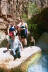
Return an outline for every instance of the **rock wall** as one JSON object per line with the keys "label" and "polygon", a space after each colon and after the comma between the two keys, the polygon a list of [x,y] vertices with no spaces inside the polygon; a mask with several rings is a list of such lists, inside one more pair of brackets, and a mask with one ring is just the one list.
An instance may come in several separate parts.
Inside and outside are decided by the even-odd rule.
{"label": "rock wall", "polygon": [[48,33],[46,32],[42,34],[39,39],[37,43],[35,44],[38,46],[43,50],[46,50],[44,51],[48,52]]}
{"label": "rock wall", "polygon": [[1,3],[1,13],[4,15],[8,14],[7,13],[7,0],[2,0]]}
{"label": "rock wall", "polygon": [[[27,4],[30,2],[32,2],[33,4],[33,2],[39,7],[44,8],[42,7],[47,7],[48,5],[48,0],[0,0],[0,18],[3,18],[5,22],[6,19],[5,25],[6,24],[8,23],[6,23],[8,20],[8,16],[10,19],[10,17],[14,20],[12,21],[16,21],[16,19],[19,15],[21,18],[21,16],[24,12],[25,8],[27,8]],[[2,27],[3,30],[5,27]],[[2,25],[4,25],[4,21],[3,24]],[[1,22],[0,24],[1,25]],[[0,27],[1,27],[2,26],[0,26]]]}

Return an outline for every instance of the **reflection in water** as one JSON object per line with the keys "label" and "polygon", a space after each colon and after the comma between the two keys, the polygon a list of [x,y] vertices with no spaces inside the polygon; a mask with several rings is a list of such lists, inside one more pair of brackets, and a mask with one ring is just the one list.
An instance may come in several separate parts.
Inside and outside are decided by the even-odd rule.
{"label": "reflection in water", "polygon": [[35,63],[34,61],[31,65],[30,64],[28,69],[27,72],[48,72],[48,54],[42,53],[41,57],[39,58],[38,56],[37,59],[35,61]]}

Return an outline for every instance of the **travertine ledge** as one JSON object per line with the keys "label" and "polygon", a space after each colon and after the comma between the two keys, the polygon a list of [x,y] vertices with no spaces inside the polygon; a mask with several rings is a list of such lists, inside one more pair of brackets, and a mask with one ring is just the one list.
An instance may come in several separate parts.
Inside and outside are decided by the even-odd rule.
{"label": "travertine ledge", "polygon": [[14,58],[10,53],[10,51],[8,51],[5,53],[2,52],[8,48],[0,48],[0,67],[4,68],[2,67],[9,69],[20,66],[23,62],[24,62],[31,56],[35,53],[40,51],[42,50],[38,47],[37,46],[33,46],[25,48],[21,51],[21,58],[19,60],[18,57],[15,61]]}

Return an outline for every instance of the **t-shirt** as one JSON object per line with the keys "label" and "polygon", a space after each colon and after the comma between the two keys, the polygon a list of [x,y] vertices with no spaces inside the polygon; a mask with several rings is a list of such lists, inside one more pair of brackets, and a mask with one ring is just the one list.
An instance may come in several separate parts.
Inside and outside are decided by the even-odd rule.
{"label": "t-shirt", "polygon": [[18,38],[18,36],[16,36],[14,40],[10,39],[9,41],[11,50],[12,49],[16,49],[15,50],[18,48],[21,49],[22,45],[22,44]]}
{"label": "t-shirt", "polygon": [[26,38],[27,36],[27,30],[25,26],[26,24],[25,23],[20,27],[24,30],[21,30],[21,36],[22,38]]}

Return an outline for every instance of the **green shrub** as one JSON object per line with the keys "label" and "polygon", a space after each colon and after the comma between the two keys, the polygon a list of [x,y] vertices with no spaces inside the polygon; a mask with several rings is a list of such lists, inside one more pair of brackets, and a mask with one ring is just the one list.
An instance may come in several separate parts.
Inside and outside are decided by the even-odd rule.
{"label": "green shrub", "polygon": [[33,3],[29,2],[28,11],[29,15],[33,15],[32,16],[36,14],[40,13],[40,10],[35,3]]}
{"label": "green shrub", "polygon": [[0,46],[1,47],[6,47],[8,42],[5,38],[1,43]]}
{"label": "green shrub", "polygon": [[[29,5],[28,10],[29,15],[31,15],[31,18],[27,20],[28,27],[29,31],[30,31],[32,27],[32,32],[31,32],[35,39],[37,40],[39,36],[38,31],[38,24],[36,22],[37,16],[35,15],[38,15],[41,11],[37,6],[35,3],[31,3],[30,1]],[[36,17],[35,18],[35,16],[36,16]]]}
{"label": "green shrub", "polygon": [[27,21],[28,17],[27,14],[23,13],[22,18],[24,21]]}
{"label": "green shrub", "polygon": [[7,72],[5,69],[1,68],[0,67],[0,72]]}
{"label": "green shrub", "polygon": [[34,23],[35,22],[31,20],[34,20],[32,18],[27,21],[28,25],[28,31],[29,29],[30,33],[33,33],[31,35],[37,40],[39,36],[38,31],[38,25]]}

